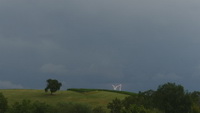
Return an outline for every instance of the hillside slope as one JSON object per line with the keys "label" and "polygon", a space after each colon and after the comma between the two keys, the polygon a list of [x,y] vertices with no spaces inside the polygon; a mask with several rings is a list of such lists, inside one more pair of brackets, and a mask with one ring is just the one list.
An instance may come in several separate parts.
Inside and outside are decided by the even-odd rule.
{"label": "hillside slope", "polygon": [[93,107],[98,106],[104,106],[104,107],[111,101],[115,98],[123,99],[124,98],[129,95],[116,93],[104,91],[94,91],[81,93],[72,91],[59,91],[54,94],[55,95],[50,95],[50,93],[45,93],[44,90],[23,89],[22,89],[1,89],[0,92],[4,94],[4,95],[8,100],[8,104],[11,105],[16,102],[18,102],[24,99],[30,100],[33,101],[37,101],[44,102],[51,105],[54,105],[60,102],[62,103],[63,102],[80,103],[89,105]]}

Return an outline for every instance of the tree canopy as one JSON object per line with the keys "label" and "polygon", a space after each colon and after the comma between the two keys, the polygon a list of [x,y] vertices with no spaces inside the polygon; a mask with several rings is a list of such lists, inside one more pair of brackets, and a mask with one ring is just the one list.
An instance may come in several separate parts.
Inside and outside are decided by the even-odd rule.
{"label": "tree canopy", "polygon": [[155,102],[158,108],[159,108],[167,113],[187,113],[191,110],[191,106],[192,104],[190,99],[189,94],[188,94],[184,91],[184,87],[180,85],[176,85],[175,83],[166,83],[166,84],[159,86],[156,92],[155,93]]}
{"label": "tree canopy", "polygon": [[60,88],[62,85],[62,83],[58,82],[58,80],[53,79],[49,79],[45,82],[47,82],[47,85],[45,89],[45,92],[48,92],[49,89],[51,93],[52,94],[57,91],[61,89]]}
{"label": "tree canopy", "polygon": [[156,91],[150,90],[144,92],[140,92],[136,95],[132,95],[123,99],[124,100],[115,99],[111,102],[108,104],[107,108],[111,110],[111,113],[158,113],[200,113],[200,92],[194,91],[196,92],[190,93],[188,93],[188,92],[184,90],[184,87],[180,85],[176,85],[175,83],[166,83],[164,84],[159,86]]}

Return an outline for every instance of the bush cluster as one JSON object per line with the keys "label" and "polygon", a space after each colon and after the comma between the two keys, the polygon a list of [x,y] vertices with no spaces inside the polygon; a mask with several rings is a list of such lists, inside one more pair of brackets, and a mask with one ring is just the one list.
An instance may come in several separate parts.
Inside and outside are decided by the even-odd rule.
{"label": "bush cluster", "polygon": [[111,112],[109,113],[200,113],[200,92],[195,91],[195,92],[190,93],[184,90],[183,86],[179,85],[177,85],[174,83],[167,83],[163,85],[160,85],[156,91],[150,90],[142,92],[139,92],[138,95],[130,96],[122,100],[117,99],[117,98],[110,102],[107,107],[109,108]]}
{"label": "bush cluster", "polygon": [[[99,106],[99,107],[92,108],[89,106],[83,104],[67,103],[58,103],[58,104],[54,106],[43,103],[38,101],[32,102],[29,100],[22,100],[21,102],[17,102],[12,105],[12,106],[4,108],[1,108],[1,112],[0,113],[106,113],[106,110],[102,107]],[[7,103],[5,103],[3,104],[7,106]]]}

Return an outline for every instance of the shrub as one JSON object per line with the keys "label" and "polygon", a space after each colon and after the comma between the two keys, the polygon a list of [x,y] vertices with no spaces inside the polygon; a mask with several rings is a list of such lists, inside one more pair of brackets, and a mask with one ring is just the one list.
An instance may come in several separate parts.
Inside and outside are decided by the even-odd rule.
{"label": "shrub", "polygon": [[122,112],[123,113],[148,113],[148,111],[142,106],[140,106],[133,104],[127,109],[123,109]]}
{"label": "shrub", "polygon": [[57,105],[57,113],[92,113],[91,107],[90,107],[86,105],[80,104],[66,103],[60,103],[58,104]]}
{"label": "shrub", "polygon": [[32,112],[35,113],[54,113],[53,110],[54,110],[53,107],[45,103],[39,102],[37,101],[33,103],[32,106]]}
{"label": "shrub", "polygon": [[10,109],[10,112],[8,113],[33,113],[31,112],[32,108],[31,103],[29,100],[22,100],[24,101],[14,103]]}
{"label": "shrub", "polygon": [[5,113],[6,112],[8,108],[8,104],[6,103],[8,103],[7,100],[1,92],[0,94],[0,113]]}
{"label": "shrub", "polygon": [[95,107],[92,111],[92,113],[106,113],[106,111],[103,107],[99,106],[97,107]]}
{"label": "shrub", "polygon": [[193,105],[192,108],[192,113],[200,113],[200,107],[197,105]]}
{"label": "shrub", "polygon": [[108,103],[107,108],[111,110],[111,113],[121,113],[122,107],[123,109],[123,104],[121,100],[117,98],[116,98],[110,103]]}
{"label": "shrub", "polygon": [[9,109],[9,113],[54,113],[53,110],[52,106],[50,106],[45,103],[37,102],[31,103],[31,101],[29,100],[22,100],[21,102],[17,102],[13,104],[11,108]]}

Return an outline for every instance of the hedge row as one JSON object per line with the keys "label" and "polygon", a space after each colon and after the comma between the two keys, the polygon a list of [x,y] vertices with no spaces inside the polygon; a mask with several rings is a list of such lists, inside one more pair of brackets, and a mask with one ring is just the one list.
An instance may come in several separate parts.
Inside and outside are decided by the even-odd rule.
{"label": "hedge row", "polygon": [[104,91],[117,93],[129,95],[137,95],[135,93],[124,91],[111,90],[105,89],[92,89],[78,88],[70,88],[66,90],[73,91],[81,93],[87,92],[98,91]]}

